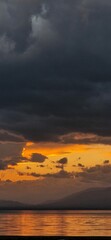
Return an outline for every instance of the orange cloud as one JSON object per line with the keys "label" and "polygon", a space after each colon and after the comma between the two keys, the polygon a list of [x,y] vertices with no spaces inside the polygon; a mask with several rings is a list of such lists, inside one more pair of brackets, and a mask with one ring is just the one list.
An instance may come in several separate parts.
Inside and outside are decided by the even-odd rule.
{"label": "orange cloud", "polygon": [[25,147],[22,152],[22,156],[27,157],[29,158],[32,153],[41,153],[45,155],[50,157],[53,156],[65,155],[77,152],[82,152],[86,151],[86,145],[79,145],[69,144],[65,145],[67,144],[53,143],[27,143]]}

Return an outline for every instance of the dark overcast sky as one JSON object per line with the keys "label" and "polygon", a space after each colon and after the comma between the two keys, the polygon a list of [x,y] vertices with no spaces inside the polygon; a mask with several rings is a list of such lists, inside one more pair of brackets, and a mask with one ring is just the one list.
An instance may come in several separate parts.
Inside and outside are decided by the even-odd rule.
{"label": "dark overcast sky", "polygon": [[[0,128],[6,130],[22,135],[26,140],[37,141],[60,141],[62,135],[74,132],[93,133],[102,136],[111,136],[111,0],[32,0],[8,0],[0,0],[0,114]],[[10,136],[4,136],[5,139]],[[20,141],[17,137],[16,141]]]}
{"label": "dark overcast sky", "polygon": [[55,199],[89,187],[106,186],[111,185],[111,152],[110,148],[111,144],[111,0],[0,0],[0,195],[4,199],[14,199],[18,201],[31,202],[39,202],[44,200]]}

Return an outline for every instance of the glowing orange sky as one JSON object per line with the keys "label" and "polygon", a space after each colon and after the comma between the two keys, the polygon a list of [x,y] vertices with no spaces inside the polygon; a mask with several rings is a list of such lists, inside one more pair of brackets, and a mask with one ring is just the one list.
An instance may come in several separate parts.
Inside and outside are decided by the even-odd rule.
{"label": "glowing orange sky", "polygon": [[[77,171],[81,171],[81,168],[78,167],[78,163],[80,163],[87,167],[93,166],[97,164],[103,164],[103,161],[107,159],[111,160],[111,147],[108,145],[101,145],[103,144],[97,145],[78,145],[70,144],[64,145],[66,144],[44,143],[35,143],[27,142],[25,147],[24,147],[22,152],[22,156],[29,158],[30,158],[31,154],[34,153],[40,153],[47,156],[49,158],[43,163],[45,167],[41,168],[40,166],[39,168],[39,163],[33,163],[29,161],[29,162],[20,163],[12,169],[1,171],[0,175],[2,180],[11,179],[12,181],[23,180],[28,180],[35,179],[34,177],[30,176],[20,176],[16,173],[19,172],[30,172],[28,173],[34,172],[42,174],[53,173],[60,171],[61,170],[54,167],[57,165],[57,161],[63,157],[67,157],[68,161],[68,164],[64,166],[64,169],[68,171],[68,172]],[[31,167],[31,169],[27,170],[27,166]]]}

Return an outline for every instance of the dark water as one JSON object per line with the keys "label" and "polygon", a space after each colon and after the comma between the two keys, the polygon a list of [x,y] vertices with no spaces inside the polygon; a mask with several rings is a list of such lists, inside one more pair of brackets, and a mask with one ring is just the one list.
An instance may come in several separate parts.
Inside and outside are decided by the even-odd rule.
{"label": "dark water", "polygon": [[40,211],[42,212],[36,211],[10,211],[6,212],[1,210],[0,215],[0,235],[9,235],[28,236],[26,235],[33,236],[69,236],[111,236],[111,211]]}

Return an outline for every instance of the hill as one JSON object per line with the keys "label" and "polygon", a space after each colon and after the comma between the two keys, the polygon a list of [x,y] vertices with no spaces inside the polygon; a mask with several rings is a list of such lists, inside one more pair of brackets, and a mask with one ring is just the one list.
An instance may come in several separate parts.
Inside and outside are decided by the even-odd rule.
{"label": "hill", "polygon": [[16,201],[12,201],[0,200],[0,210],[16,210],[29,209],[29,205],[24,204]]}
{"label": "hill", "polygon": [[111,209],[111,187],[109,188],[97,188],[87,189],[87,190],[76,193],[57,201],[48,203],[46,204],[42,204],[35,207],[38,209],[48,209],[53,210],[51,209],[60,210],[64,209],[71,210],[86,210],[84,209],[89,210],[107,210]]}
{"label": "hill", "polygon": [[89,189],[76,193],[59,200],[46,203],[43,204],[33,205],[24,204],[16,201],[6,201],[0,200],[0,210],[111,210],[111,187],[107,187],[109,188],[93,188]]}

